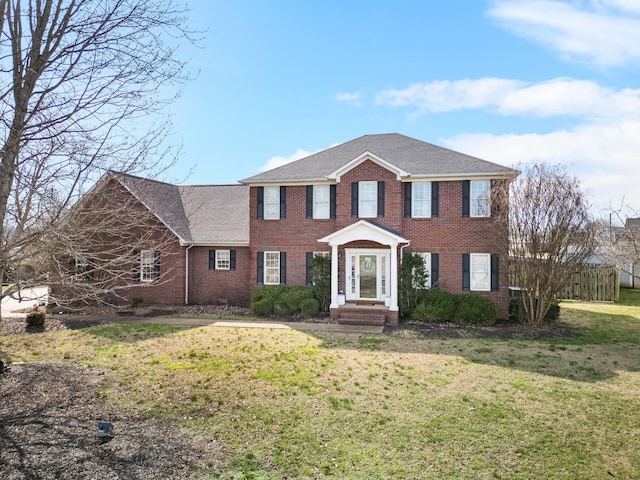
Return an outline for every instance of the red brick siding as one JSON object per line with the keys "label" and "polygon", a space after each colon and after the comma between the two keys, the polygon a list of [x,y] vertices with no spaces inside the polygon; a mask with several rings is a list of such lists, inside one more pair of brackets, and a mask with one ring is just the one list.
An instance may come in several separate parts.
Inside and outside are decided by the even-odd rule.
{"label": "red brick siding", "polygon": [[[328,220],[306,219],[306,186],[286,186],[286,219],[274,220],[257,220],[257,188],[251,188],[250,195],[250,259],[249,280],[251,289],[256,287],[256,259],[258,251],[285,251],[287,255],[287,285],[304,284],[306,279],[306,251],[329,250],[328,245],[317,243],[318,239],[360,220],[351,216],[351,183],[362,181],[385,181],[385,217],[368,219],[393,230],[411,241],[410,247],[404,249],[405,253],[409,251],[438,253],[440,262],[440,287],[453,293],[462,293],[462,253],[488,253],[500,255],[499,292],[477,292],[495,301],[500,318],[508,316],[508,281],[506,256],[500,250],[493,218],[462,218],[462,181],[439,182],[439,217],[422,219],[404,218],[404,191],[402,182],[397,180],[395,174],[371,161],[365,161],[343,175],[336,187],[336,219]],[[339,273],[339,289],[344,290],[344,251],[340,248]],[[370,242],[369,247],[380,247]]]}
{"label": "red brick siding", "polygon": [[[194,247],[189,250],[189,303],[196,304],[217,304],[224,300],[231,305],[248,305],[249,292],[248,277],[248,272],[256,267],[250,263],[250,256],[248,247]],[[236,270],[209,270],[209,250],[236,250]]]}

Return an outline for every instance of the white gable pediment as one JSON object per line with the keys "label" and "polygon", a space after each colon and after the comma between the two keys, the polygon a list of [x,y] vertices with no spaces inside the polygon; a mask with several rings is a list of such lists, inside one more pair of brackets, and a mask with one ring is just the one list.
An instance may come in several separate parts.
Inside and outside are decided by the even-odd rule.
{"label": "white gable pediment", "polygon": [[339,168],[328,175],[327,178],[332,180],[336,180],[336,182],[340,182],[340,177],[357,166],[366,161],[369,160],[379,165],[395,174],[397,179],[400,180],[402,176],[407,176],[408,173],[380,157],[368,151],[366,151],[360,155]]}
{"label": "white gable pediment", "polygon": [[356,241],[363,240],[372,241],[383,245],[392,246],[396,246],[401,243],[408,243],[409,241],[398,234],[365,220],[361,220],[357,222],[324,237],[318,240],[318,242],[327,243],[331,246],[337,246]]}

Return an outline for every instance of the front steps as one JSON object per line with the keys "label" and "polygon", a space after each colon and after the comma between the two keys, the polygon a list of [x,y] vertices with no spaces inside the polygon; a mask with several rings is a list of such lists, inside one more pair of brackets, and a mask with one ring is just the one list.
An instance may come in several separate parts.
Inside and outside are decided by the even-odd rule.
{"label": "front steps", "polygon": [[337,320],[339,324],[362,325],[368,325],[383,326],[386,322],[386,315],[378,310],[355,309],[346,310],[339,313]]}

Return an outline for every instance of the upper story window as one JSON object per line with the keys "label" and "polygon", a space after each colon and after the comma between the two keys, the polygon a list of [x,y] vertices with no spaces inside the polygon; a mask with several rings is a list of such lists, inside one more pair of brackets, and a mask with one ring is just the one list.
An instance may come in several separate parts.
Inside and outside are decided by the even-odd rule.
{"label": "upper story window", "polygon": [[412,182],[412,209],[411,216],[415,218],[423,218],[431,216],[431,182]]}
{"label": "upper story window", "polygon": [[467,180],[462,182],[462,213],[463,217],[487,217],[491,216],[491,208],[490,204],[491,190],[491,180],[475,180],[471,181]]}
{"label": "upper story window", "polygon": [[365,218],[377,216],[377,181],[363,181],[359,183],[359,200],[358,207],[359,217]]}
{"label": "upper story window", "polygon": [[257,219],[282,219],[286,218],[286,186],[267,187],[259,186],[256,191],[257,199]]}
{"label": "upper story window", "polygon": [[490,216],[490,180],[482,180],[480,181],[470,181],[470,217],[486,217]]}
{"label": "upper story window", "polygon": [[379,217],[384,217],[384,205],[385,181],[362,181],[352,183],[352,217],[368,218]]}
{"label": "upper story window", "polygon": [[280,219],[280,187],[264,187],[264,219]]}
{"label": "upper story window", "polygon": [[306,190],[306,219],[336,219],[336,185],[307,185]]}
{"label": "upper story window", "polygon": [[330,185],[313,185],[313,219],[330,219]]}

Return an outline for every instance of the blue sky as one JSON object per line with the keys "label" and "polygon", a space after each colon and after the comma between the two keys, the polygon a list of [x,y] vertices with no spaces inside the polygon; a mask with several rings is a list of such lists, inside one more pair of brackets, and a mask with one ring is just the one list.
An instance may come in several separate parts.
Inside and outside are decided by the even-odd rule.
{"label": "blue sky", "polygon": [[281,0],[193,0],[190,21],[192,28],[208,30],[198,49],[185,47],[181,53],[191,58],[190,69],[200,71],[198,78],[184,86],[181,98],[173,105],[175,128],[173,140],[184,144],[180,162],[168,172],[172,180],[190,184],[232,183],[264,170],[366,134],[396,132],[508,166],[537,159],[564,165],[582,181],[597,214],[624,202],[640,210],[640,0],[397,0],[393,1]]}

